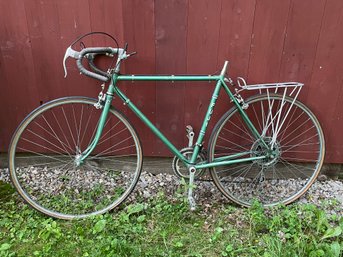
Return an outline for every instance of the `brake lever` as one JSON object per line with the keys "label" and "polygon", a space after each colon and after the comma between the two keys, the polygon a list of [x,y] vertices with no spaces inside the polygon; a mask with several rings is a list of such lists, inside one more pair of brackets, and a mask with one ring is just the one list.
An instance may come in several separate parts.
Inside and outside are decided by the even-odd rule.
{"label": "brake lever", "polygon": [[133,56],[134,55],[138,53],[135,51],[133,52],[128,54],[127,57]]}
{"label": "brake lever", "polygon": [[69,57],[71,57],[75,59],[78,59],[80,55],[80,53],[72,49],[70,45],[66,50],[63,60],[64,75],[65,73],[64,78],[68,77],[67,76],[67,72],[66,61],[68,58]]}

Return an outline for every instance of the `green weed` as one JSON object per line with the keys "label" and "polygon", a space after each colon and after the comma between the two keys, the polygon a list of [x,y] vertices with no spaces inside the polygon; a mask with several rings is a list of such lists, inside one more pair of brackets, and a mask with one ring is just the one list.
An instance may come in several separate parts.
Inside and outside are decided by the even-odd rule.
{"label": "green weed", "polygon": [[[262,256],[266,257],[283,256],[309,256],[313,257],[322,256],[337,257],[342,255],[343,243],[343,218],[337,215],[328,215],[322,209],[310,204],[294,204],[290,206],[282,206],[265,209],[257,202],[250,208],[238,208],[231,205],[222,205],[214,206],[207,213],[199,206],[197,211],[191,213],[187,203],[181,195],[170,201],[162,194],[146,202],[129,203],[116,209],[112,212],[87,219],[71,221],[65,221],[53,219],[40,214],[22,203],[21,199],[10,188],[10,193],[6,195],[0,203],[0,256],[179,256]],[[338,208],[332,202],[332,209]]]}

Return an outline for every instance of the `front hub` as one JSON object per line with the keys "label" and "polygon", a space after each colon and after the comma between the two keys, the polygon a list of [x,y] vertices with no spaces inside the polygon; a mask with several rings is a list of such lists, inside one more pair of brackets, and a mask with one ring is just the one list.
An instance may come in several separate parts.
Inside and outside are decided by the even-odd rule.
{"label": "front hub", "polygon": [[77,167],[81,166],[82,162],[82,155],[80,154],[78,154],[75,156],[74,165]]}
{"label": "front hub", "polygon": [[74,161],[75,168],[76,167],[82,166],[80,165],[83,163],[82,159],[82,155],[81,151],[79,147],[76,147],[76,153]]}

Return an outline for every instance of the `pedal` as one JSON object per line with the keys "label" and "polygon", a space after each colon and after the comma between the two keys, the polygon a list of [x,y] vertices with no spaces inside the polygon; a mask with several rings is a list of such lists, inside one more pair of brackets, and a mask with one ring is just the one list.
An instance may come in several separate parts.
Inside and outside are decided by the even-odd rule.
{"label": "pedal", "polygon": [[189,141],[188,144],[189,147],[192,147],[193,146],[193,142],[194,136],[195,134],[191,125],[187,125],[186,127],[187,137]]}
{"label": "pedal", "polygon": [[190,167],[192,168],[189,168],[189,182],[188,197],[188,201],[190,206],[190,210],[193,211],[196,209],[196,204],[195,200],[193,196],[194,179],[195,171],[196,171],[194,167]]}

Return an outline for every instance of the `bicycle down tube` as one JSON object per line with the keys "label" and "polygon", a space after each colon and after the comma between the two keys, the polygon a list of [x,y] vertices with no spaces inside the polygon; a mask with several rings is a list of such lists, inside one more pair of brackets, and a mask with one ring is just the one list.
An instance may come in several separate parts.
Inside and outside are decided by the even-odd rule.
{"label": "bicycle down tube", "polygon": [[[217,100],[221,88],[222,86],[229,97],[238,108],[243,119],[254,136],[267,146],[267,145],[250,120],[237,100],[231,92],[225,82],[223,75],[211,76],[188,76],[190,75],[176,76],[172,75],[168,76],[162,75],[158,76],[140,75],[122,75],[114,74],[110,85],[106,94],[106,99],[100,119],[98,128],[94,140],[87,149],[83,152],[81,161],[85,160],[95,147],[101,135],[102,129],[105,123],[108,110],[109,110],[113,97],[114,93],[122,100],[125,105],[132,110],[135,114],[166,146],[172,153],[188,166],[193,166],[197,169],[213,167],[261,159],[266,158],[266,155],[251,157],[237,159],[237,158],[248,154],[248,152],[232,155],[230,155],[216,159],[210,163],[205,163],[195,164],[198,155],[201,149],[203,140]],[[164,135],[130,100],[117,86],[117,81],[212,81],[217,83],[214,90],[197,139],[195,144],[193,153],[189,161]]]}

